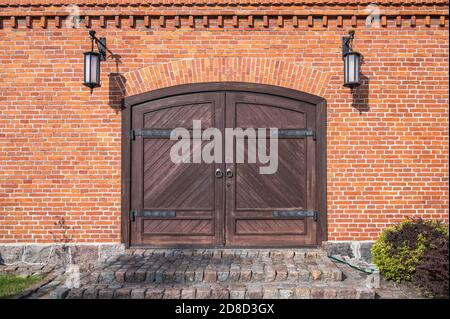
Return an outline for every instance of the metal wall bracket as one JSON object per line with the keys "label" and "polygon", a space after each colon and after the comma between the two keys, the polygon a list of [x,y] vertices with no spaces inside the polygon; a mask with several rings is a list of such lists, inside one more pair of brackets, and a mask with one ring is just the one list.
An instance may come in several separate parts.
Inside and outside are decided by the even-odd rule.
{"label": "metal wall bracket", "polygon": [[100,55],[100,60],[102,61],[106,61],[106,38],[104,37],[100,37],[97,43],[98,48]]}
{"label": "metal wall bracket", "polygon": [[347,37],[342,37],[342,56],[343,56],[347,53],[352,51],[352,42],[354,38],[354,30],[350,30],[352,31],[349,31],[349,36]]}

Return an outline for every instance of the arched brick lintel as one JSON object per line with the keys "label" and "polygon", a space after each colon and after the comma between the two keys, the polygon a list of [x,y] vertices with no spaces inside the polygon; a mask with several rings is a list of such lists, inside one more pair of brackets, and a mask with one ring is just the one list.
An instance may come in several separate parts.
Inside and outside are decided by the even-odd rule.
{"label": "arched brick lintel", "polygon": [[162,88],[183,84],[213,82],[243,82],[273,85],[292,89],[323,97],[330,79],[330,74],[313,68],[301,66],[300,64],[282,59],[272,58],[244,57],[217,57],[209,58],[186,59],[155,64],[127,73],[118,79],[122,91],[126,97]]}

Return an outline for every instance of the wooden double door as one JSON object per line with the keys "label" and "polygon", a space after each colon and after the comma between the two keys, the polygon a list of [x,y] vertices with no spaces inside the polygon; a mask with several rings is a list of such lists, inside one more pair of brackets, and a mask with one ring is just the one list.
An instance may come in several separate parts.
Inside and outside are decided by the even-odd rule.
{"label": "wooden double door", "polygon": [[[280,95],[253,91],[227,90],[221,87],[213,91],[190,92],[185,88],[182,94],[158,98],[131,106],[128,119],[130,123],[129,164],[129,215],[127,220],[129,244],[133,246],[172,247],[219,246],[278,247],[314,246],[319,244],[324,235],[323,219],[325,214],[324,197],[324,175],[319,173],[323,159],[318,147],[318,136],[323,130],[318,112],[318,104]],[[232,137],[231,148],[226,149],[226,129],[240,129],[277,128],[278,132],[263,130],[257,137],[266,144],[266,154],[277,155],[275,172],[271,174],[261,174],[261,168],[269,165],[266,158],[264,164],[256,154],[256,162],[249,163],[249,152],[255,153],[255,148],[249,148],[250,142],[256,136],[246,135],[242,138],[244,157],[237,161],[237,150],[238,137]],[[188,143],[189,153],[181,153],[183,161],[175,163],[170,154],[178,141],[170,138],[171,130],[182,127],[189,135]],[[223,149],[209,149],[209,154],[219,153],[220,161],[208,162],[198,156],[217,138],[222,139],[221,143],[213,144]],[[222,134],[199,137],[205,130],[213,127]],[[201,121],[201,129],[194,128],[194,120]],[[269,141],[276,136],[278,145],[274,146]],[[181,155],[179,151],[172,154]]]}

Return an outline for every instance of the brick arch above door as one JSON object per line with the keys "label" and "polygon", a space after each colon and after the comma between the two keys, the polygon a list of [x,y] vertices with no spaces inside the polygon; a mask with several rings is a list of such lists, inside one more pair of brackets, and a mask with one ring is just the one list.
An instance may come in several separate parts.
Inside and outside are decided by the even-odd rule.
{"label": "brick arch above door", "polygon": [[184,59],[175,61],[153,64],[137,70],[128,72],[118,78],[118,83],[125,97],[158,89],[183,84],[210,82],[244,82],[260,84],[266,84],[288,88],[319,96],[324,96],[331,76],[330,74],[311,67],[305,67],[299,64],[285,59],[275,58],[245,57],[215,57],[211,58]]}

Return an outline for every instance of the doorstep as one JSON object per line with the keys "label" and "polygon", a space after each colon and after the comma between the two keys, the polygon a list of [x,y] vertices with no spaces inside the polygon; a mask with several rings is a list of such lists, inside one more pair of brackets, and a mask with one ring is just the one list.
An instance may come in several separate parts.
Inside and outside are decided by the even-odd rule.
{"label": "doorstep", "polygon": [[80,288],[67,289],[61,286],[49,297],[73,299],[101,299],[106,298],[129,299],[172,299],[215,298],[226,299],[297,298],[308,299],[337,298],[348,299],[375,298],[375,290],[366,286],[364,278],[347,278],[343,273],[327,256],[326,251],[319,249],[129,249],[122,255],[111,257],[92,271],[82,276]]}

